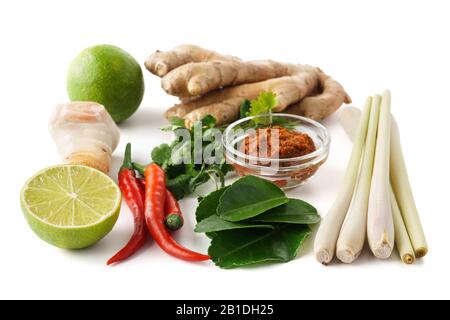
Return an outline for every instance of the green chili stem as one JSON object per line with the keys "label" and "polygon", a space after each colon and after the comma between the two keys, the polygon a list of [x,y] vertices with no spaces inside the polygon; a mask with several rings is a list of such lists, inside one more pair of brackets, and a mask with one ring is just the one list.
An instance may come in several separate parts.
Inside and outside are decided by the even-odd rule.
{"label": "green chili stem", "polygon": [[121,168],[132,169],[133,169],[133,165],[131,159],[131,145],[129,142],[126,146],[124,157],[124,160]]}
{"label": "green chili stem", "polygon": [[145,173],[146,165],[144,165],[137,163],[133,162],[132,165],[132,167],[136,170],[143,176],[145,175]]}

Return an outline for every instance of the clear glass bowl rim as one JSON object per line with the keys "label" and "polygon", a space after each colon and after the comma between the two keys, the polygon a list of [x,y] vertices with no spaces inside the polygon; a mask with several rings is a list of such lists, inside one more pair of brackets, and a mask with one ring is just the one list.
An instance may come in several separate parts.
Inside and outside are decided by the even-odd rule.
{"label": "clear glass bowl rim", "polygon": [[232,123],[225,129],[223,138],[224,140],[224,148],[232,154],[244,159],[263,162],[269,163],[272,162],[300,162],[313,159],[326,153],[329,148],[330,142],[330,136],[327,129],[323,125],[316,121],[306,117],[291,114],[279,113],[273,113],[271,117],[276,117],[291,118],[296,120],[300,120],[309,124],[319,131],[319,135],[323,138],[323,144],[313,152],[302,156],[290,158],[276,159],[249,155],[242,152],[233,147],[228,138],[234,128],[243,123],[256,118],[268,117],[268,114],[247,117],[238,120]]}

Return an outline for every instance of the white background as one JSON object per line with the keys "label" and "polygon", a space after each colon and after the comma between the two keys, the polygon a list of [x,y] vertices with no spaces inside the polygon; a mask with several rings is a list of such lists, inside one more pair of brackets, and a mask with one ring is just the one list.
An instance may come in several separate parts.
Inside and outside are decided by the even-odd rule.
{"label": "white background", "polygon": [[[1,131],[0,298],[149,298],[172,299],[252,298],[256,299],[363,298],[450,298],[448,238],[450,221],[448,208],[449,154],[449,38],[450,22],[448,1],[232,1],[46,1],[15,1],[0,1],[0,73]],[[108,268],[104,262],[127,241],[132,230],[132,220],[128,209],[124,208],[116,227],[106,238],[90,249],[70,252],[51,247],[37,238],[27,226],[19,207],[19,191],[27,178],[42,168],[59,163],[59,158],[47,131],[47,117],[56,103],[67,101],[65,86],[66,70],[72,58],[85,47],[103,43],[115,44],[130,52],[141,63],[156,49],[166,50],[183,43],[192,43],[247,59],[270,59],[317,65],[343,84],[352,97],[356,106],[361,106],[366,96],[390,88],[393,95],[393,111],[399,122],[411,181],[430,246],[430,254],[412,267],[403,265],[396,254],[388,261],[377,261],[367,252],[353,265],[320,266],[313,258],[311,238],[299,253],[299,258],[289,263],[248,269],[222,270],[209,263],[188,263],[166,256],[153,242],[128,262]],[[135,160],[147,162],[151,148],[171,138],[158,129],[166,124],[161,113],[176,100],[162,92],[158,78],[144,70],[146,85],[145,98],[138,112],[121,126],[122,141],[114,156],[113,177],[120,165],[125,142],[132,141]],[[324,121],[332,136],[331,157],[313,180],[304,187],[291,191],[290,195],[310,201],[325,215],[338,190],[351,146],[338,122],[338,114]],[[181,201],[187,222],[177,238],[183,245],[205,252],[209,243],[204,235],[193,234],[195,198]]]}

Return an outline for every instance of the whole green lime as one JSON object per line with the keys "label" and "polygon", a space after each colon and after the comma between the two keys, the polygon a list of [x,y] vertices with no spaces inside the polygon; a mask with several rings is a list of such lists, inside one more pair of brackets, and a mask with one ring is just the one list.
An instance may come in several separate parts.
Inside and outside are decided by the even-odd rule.
{"label": "whole green lime", "polygon": [[137,61],[128,53],[120,48],[110,45],[97,45],[83,50],[73,61],[70,65],[67,78],[67,89],[70,100],[75,101],[91,101],[103,104],[115,121],[119,122],[129,118],[138,108],[142,100],[144,92],[144,84],[142,71]]}

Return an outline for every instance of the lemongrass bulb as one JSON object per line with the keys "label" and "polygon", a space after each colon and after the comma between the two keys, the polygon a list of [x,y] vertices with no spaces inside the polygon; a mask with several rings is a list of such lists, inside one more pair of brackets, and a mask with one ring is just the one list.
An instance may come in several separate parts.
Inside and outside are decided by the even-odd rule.
{"label": "lemongrass bulb", "polygon": [[415,262],[415,256],[413,248],[405,225],[394,193],[392,187],[390,188],[392,209],[394,223],[395,235],[395,240],[397,249],[402,260],[405,264],[411,264]]}
{"label": "lemongrass bulb", "polygon": [[369,245],[373,253],[377,258],[384,259],[389,258],[393,250],[395,241],[394,236],[394,229],[391,205],[389,179],[390,157],[390,150],[391,106],[391,97],[389,91],[384,91],[382,98],[375,155],[373,174],[370,192],[369,201],[367,223],[367,236]]}
{"label": "lemongrass bulb", "polygon": [[314,244],[314,250],[316,258],[319,262],[326,265],[333,259],[339,234],[341,228],[351,201],[356,182],[361,161],[361,157],[366,136],[370,113],[372,98],[367,98],[357,132],[357,134],[345,175],[343,184],[333,204],[328,213],[323,219],[316,236]]}
{"label": "lemongrass bulb", "polygon": [[428,251],[428,246],[416,206],[410,184],[402,151],[398,126],[394,118],[392,121],[391,146],[391,167],[390,174],[392,186],[407,229],[417,258],[424,257]]}
{"label": "lemongrass bulb", "polygon": [[366,237],[367,213],[370,188],[373,170],[373,166],[378,124],[381,96],[375,95],[372,101],[370,116],[363,156],[360,172],[354,197],[339,235],[336,252],[338,259],[345,263],[351,263],[358,258],[363,248]]}

